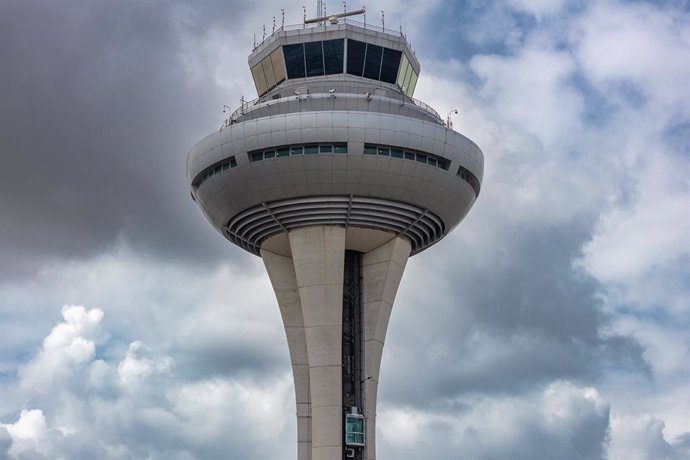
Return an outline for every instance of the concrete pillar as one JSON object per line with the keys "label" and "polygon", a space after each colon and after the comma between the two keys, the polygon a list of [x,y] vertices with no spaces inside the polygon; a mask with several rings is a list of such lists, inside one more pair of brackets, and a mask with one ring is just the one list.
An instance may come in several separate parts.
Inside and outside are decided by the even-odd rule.
{"label": "concrete pillar", "polygon": [[363,315],[364,319],[363,336],[364,362],[364,398],[365,402],[363,411],[366,421],[366,437],[365,460],[375,460],[376,456],[375,436],[376,430],[376,410],[379,375],[380,366],[387,328],[393,304],[411,248],[410,242],[406,238],[396,237],[379,247],[366,253],[363,258]]}
{"label": "concrete pillar", "polygon": [[296,407],[298,438],[298,460],[311,460],[311,417],[309,377],[309,366],[303,316],[295,272],[292,258],[262,249],[261,256],[273,287],[279,306],[287,338],[292,366],[296,400]]}
{"label": "concrete pillar", "polygon": [[332,460],[342,458],[342,416],[342,294],[345,242],[345,228],[336,226],[314,226],[292,230],[288,234],[302,309],[309,366],[309,379],[311,403],[312,439],[312,460]]}
{"label": "concrete pillar", "polygon": [[311,226],[292,230],[262,247],[261,254],[278,301],[290,350],[295,386],[298,428],[298,460],[341,460],[343,455],[342,333],[343,275],[345,249],[351,249],[364,253],[362,260],[362,293],[363,403],[362,412],[366,419],[366,445],[363,456],[367,460],[375,460],[375,423],[379,370],[388,322],[397,291],[411,248],[407,239],[376,230],[357,228],[347,233],[345,228],[337,226]]}

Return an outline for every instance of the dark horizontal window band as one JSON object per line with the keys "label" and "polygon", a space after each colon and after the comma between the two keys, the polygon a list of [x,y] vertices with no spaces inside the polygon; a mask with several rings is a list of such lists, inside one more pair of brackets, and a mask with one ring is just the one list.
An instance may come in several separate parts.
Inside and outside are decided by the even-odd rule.
{"label": "dark horizontal window band", "polygon": [[237,161],[234,155],[214,164],[209,167],[200,174],[197,177],[193,182],[193,187],[198,187],[205,182],[210,179],[232,168],[237,167]]}
{"label": "dark horizontal window band", "polygon": [[405,159],[427,164],[447,171],[450,164],[450,161],[444,158],[429,153],[392,146],[388,146],[369,144],[365,144],[363,154],[368,155],[389,156],[395,158]]}
{"label": "dark horizontal window band", "polygon": [[464,167],[460,166],[457,174],[460,178],[468,183],[472,187],[475,192],[475,194],[478,198],[480,191],[480,183],[477,177],[470,171]]}
{"label": "dark horizontal window band", "polygon": [[248,152],[248,157],[250,162],[256,162],[274,158],[302,155],[321,154],[347,154],[347,143],[331,143],[325,144],[315,143],[313,144],[307,144],[286,146],[282,146],[274,148],[264,149]]}
{"label": "dark horizontal window band", "polygon": [[[399,147],[370,144],[365,144],[363,154],[368,155],[385,156],[413,161],[419,162],[445,170],[449,170],[450,161],[442,157],[428,153]],[[478,179],[472,172],[461,166],[456,175],[469,184],[473,189],[477,197],[479,195],[480,187],[480,183]]]}

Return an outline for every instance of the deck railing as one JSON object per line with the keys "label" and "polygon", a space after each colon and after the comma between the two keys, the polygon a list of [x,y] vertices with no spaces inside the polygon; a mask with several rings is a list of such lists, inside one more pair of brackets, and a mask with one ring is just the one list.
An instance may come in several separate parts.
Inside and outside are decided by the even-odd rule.
{"label": "deck railing", "polygon": [[[260,108],[272,105],[276,103],[285,102],[291,100],[305,100],[308,98],[320,98],[324,99],[334,97],[332,93],[312,93],[283,97],[276,99],[266,99],[262,102],[262,98],[257,98],[250,101],[245,101],[226,119],[222,128],[230,126],[238,121],[242,116]],[[387,101],[394,101],[399,102],[401,106],[408,105],[412,102],[414,106],[430,114],[436,118],[439,123],[444,123],[437,111],[427,104],[417,99],[405,97],[399,100],[394,98],[378,96],[368,93],[348,93],[349,97],[365,98],[368,100],[377,99]],[[340,93],[337,97],[343,97]]]}

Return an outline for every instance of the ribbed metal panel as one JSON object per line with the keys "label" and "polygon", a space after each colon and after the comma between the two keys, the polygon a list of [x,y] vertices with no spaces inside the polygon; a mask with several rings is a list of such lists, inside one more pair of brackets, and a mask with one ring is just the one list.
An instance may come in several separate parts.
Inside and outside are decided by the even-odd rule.
{"label": "ribbed metal panel", "polygon": [[262,241],[269,237],[294,228],[317,225],[347,225],[378,229],[392,232],[400,236],[406,236],[412,243],[412,254],[419,252],[438,241],[445,236],[445,229],[442,220],[429,211],[412,205],[394,201],[374,198],[350,196],[320,196],[276,201],[259,205],[241,212],[228,221],[224,228],[224,234],[233,243],[258,256]]}

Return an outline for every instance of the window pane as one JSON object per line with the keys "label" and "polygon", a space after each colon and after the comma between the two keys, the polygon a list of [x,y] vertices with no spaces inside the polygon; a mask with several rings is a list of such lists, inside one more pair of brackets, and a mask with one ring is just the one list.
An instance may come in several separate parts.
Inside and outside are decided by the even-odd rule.
{"label": "window pane", "polygon": [[334,146],[334,153],[347,153],[347,144],[338,144]]}
{"label": "window pane", "polygon": [[332,153],[333,151],[333,146],[331,145],[321,145],[319,149],[320,153]]}
{"label": "window pane", "polygon": [[267,151],[265,152],[264,153],[264,158],[266,159],[273,158],[275,155],[275,151]]}
{"label": "window pane", "polygon": [[224,163],[222,166],[222,170],[225,171],[229,169],[230,167],[229,163]]}
{"label": "window pane", "polygon": [[443,168],[441,169],[447,170],[448,168],[448,162],[444,160],[438,160],[437,163],[438,163],[438,167]]}
{"label": "window pane", "polygon": [[405,82],[409,68],[409,61],[406,55],[402,54],[401,63],[397,81],[397,85],[402,88]]}
{"label": "window pane", "polygon": [[264,77],[263,70],[260,62],[259,64],[251,68],[252,75],[254,80],[258,95],[260,96],[266,93],[267,91],[266,83]]}
{"label": "window pane", "polygon": [[408,96],[411,97],[413,96],[416,86],[418,78],[418,76],[416,72],[412,71],[412,75],[407,93]]}
{"label": "window pane", "polygon": [[407,152],[407,151],[403,154],[405,154],[405,159],[410,160],[415,160],[415,154],[411,152]]}
{"label": "window pane", "polygon": [[279,47],[270,54],[270,58],[272,65],[276,81],[276,84],[278,84],[285,80],[285,73],[283,57]]}
{"label": "window pane", "polygon": [[267,87],[268,90],[272,89],[276,84],[275,76],[274,76],[270,57],[265,57],[261,62],[262,68],[263,66],[264,75]]}
{"label": "window pane", "polygon": [[438,165],[437,164],[437,160],[433,158],[429,157],[428,160],[428,164],[434,166]]}
{"label": "window pane", "polygon": [[348,48],[347,53],[347,73],[358,76],[362,76],[364,65],[364,60],[366,48],[366,44],[355,40],[348,39],[347,44]]}
{"label": "window pane", "polygon": [[305,146],[304,151],[305,154],[314,154],[318,153],[318,146],[316,145],[307,145],[309,146]]}
{"label": "window pane", "polygon": [[[287,152],[289,150],[289,151],[291,155],[300,155],[303,153],[303,149],[300,145],[299,147],[292,147],[291,149],[283,149]],[[280,150],[279,152],[279,156],[283,156],[284,155],[280,155]]]}
{"label": "window pane", "polygon": [[282,157],[289,156],[290,152],[290,149],[288,148],[279,148],[281,149],[277,149],[276,157]]}
{"label": "window pane", "polygon": [[323,42],[323,48],[325,67],[325,74],[335,74],[343,72],[344,44],[344,39],[337,39],[335,40],[328,40]]}
{"label": "window pane", "polygon": [[403,151],[398,149],[391,149],[391,156],[397,158],[403,158]]}
{"label": "window pane", "polygon": [[407,74],[403,87],[405,90],[405,94],[409,96],[410,92],[410,81],[414,72],[414,70],[410,64]]}
{"label": "window pane", "polygon": [[222,171],[222,167],[219,165],[214,168],[214,174],[218,174],[219,173]]}
{"label": "window pane", "polygon": [[366,155],[375,155],[377,154],[377,150],[376,146],[371,145],[367,145],[365,144],[363,153]]}
{"label": "window pane", "polygon": [[304,49],[306,62],[307,76],[318,76],[324,74],[324,67],[322,47],[322,42],[318,42],[304,43]]}
{"label": "window pane", "polygon": [[426,163],[427,161],[427,156],[423,154],[417,153],[416,156],[416,160],[419,162]]}
{"label": "window pane", "polygon": [[382,65],[381,70],[381,81],[394,84],[395,83],[402,53],[399,51],[387,48],[384,48]]}
{"label": "window pane", "polygon": [[390,154],[389,149],[385,148],[378,148],[378,155],[387,156]]}
{"label": "window pane", "polygon": [[363,76],[367,78],[378,80],[380,75],[381,63],[383,48],[377,45],[367,44],[365,64],[364,72]]}
{"label": "window pane", "polygon": [[305,77],[304,51],[302,44],[298,44],[294,45],[284,45],[283,50],[288,78],[300,78]]}
{"label": "window pane", "polygon": [[251,154],[251,162],[260,161],[263,159],[263,152],[255,152]]}
{"label": "window pane", "polygon": [[230,166],[232,167],[236,167],[237,165],[237,163],[235,158],[234,156],[230,158]]}

